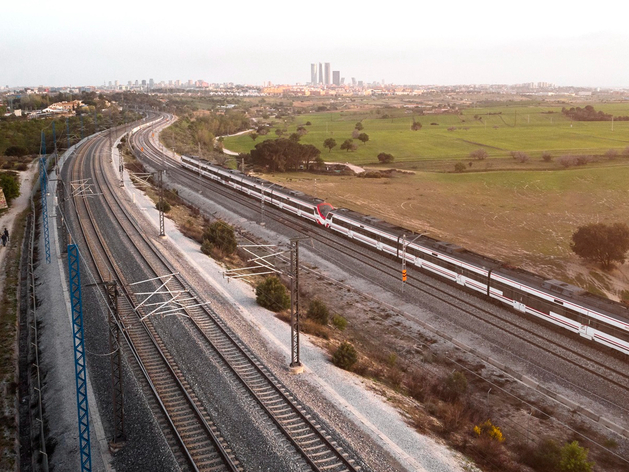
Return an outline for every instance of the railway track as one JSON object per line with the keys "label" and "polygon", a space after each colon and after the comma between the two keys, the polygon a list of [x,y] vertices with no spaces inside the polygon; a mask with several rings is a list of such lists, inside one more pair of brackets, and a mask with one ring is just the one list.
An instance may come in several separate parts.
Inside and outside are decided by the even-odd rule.
{"label": "railway track", "polygon": [[[420,278],[410,271],[407,287],[476,318],[485,325],[507,332],[510,336],[562,360],[568,364],[600,379],[608,385],[625,392],[629,383],[629,375],[624,371],[610,365],[605,361],[600,361],[587,354],[592,353],[593,348],[546,325],[545,334],[525,328],[505,315],[502,308],[495,310],[487,309],[478,301],[473,301],[474,297],[460,295],[444,288],[442,283],[433,280],[429,273],[413,267],[417,272],[429,276]],[[372,251],[364,251],[364,247],[357,244],[345,244],[330,236],[326,231],[302,221],[297,221],[270,205],[266,205],[265,215],[301,234],[306,234],[324,245],[350,258],[360,260],[364,264],[396,280],[399,280],[400,264]],[[193,173],[159,157],[160,153],[145,133],[135,137],[144,147],[144,157],[150,160],[154,167],[167,168],[169,173],[174,173],[190,180],[197,179]],[[203,180],[203,186],[218,194],[229,198],[254,211],[259,211],[259,202],[253,199],[211,181]],[[604,398],[588,389],[570,382],[570,385],[588,396],[629,414],[629,408],[608,398]],[[541,369],[554,376],[545,366],[532,364],[536,368]],[[567,341],[559,343],[555,338],[557,334],[561,335],[560,340]],[[484,332],[480,329],[475,332],[482,336]],[[355,271],[354,267],[345,267],[349,271]],[[532,360],[523,360],[531,365]]]}
{"label": "railway track", "polygon": [[[251,397],[274,423],[277,428],[292,445],[308,468],[317,471],[352,471],[364,468],[348,449],[335,439],[328,429],[304,406],[299,402],[246,346],[242,343],[216,314],[203,305],[203,301],[178,274],[174,274],[164,287],[170,293],[186,293],[186,301],[180,302],[182,313],[181,322],[187,325],[205,349],[212,352],[242,385]],[[168,262],[145,237],[141,228],[129,217],[120,200],[103,178],[110,170],[102,160],[91,159],[92,168],[98,161],[101,168],[92,170],[94,180],[108,205],[108,210],[118,223],[121,231],[128,236],[129,241],[146,262],[146,269],[155,277],[176,272]],[[168,363],[173,363],[166,347],[153,327],[150,318],[139,324],[137,314],[126,314],[120,317],[126,331],[134,332],[145,326],[152,336],[153,342],[165,356]],[[179,395],[190,397],[193,403],[197,399],[194,393],[181,395],[181,391],[172,386],[161,390],[169,393],[166,399],[174,401]],[[96,259],[114,260],[106,248],[101,248],[103,256]],[[89,203],[82,219],[96,220],[95,215],[89,213]],[[211,424],[200,404],[195,407],[201,412],[205,423]],[[127,292],[127,298],[137,307],[138,303],[133,294]],[[120,273],[114,262],[110,262],[110,267],[103,269]],[[150,342],[138,337],[140,349],[146,344],[150,347]],[[179,379],[181,371],[175,366],[170,368]],[[122,286],[129,285],[121,273],[119,277]],[[150,363],[158,357],[148,350]],[[189,391],[185,379],[180,378],[179,383]],[[144,354],[139,352],[138,357],[143,358]],[[180,419],[175,415],[173,423]]]}
{"label": "railway track", "polygon": [[[118,299],[118,307],[120,328],[157,400],[167,418],[179,445],[184,450],[188,463],[193,470],[206,471],[242,471],[237,459],[230,454],[230,450],[206,411],[195,396],[190,393],[191,389],[181,372],[172,361],[172,357],[160,339],[150,321],[139,322],[139,315],[134,308],[137,304],[134,296],[125,289],[127,285],[125,277],[104,240],[101,229],[96,225],[91,203],[87,197],[75,197],[74,202],[80,227],[95,266],[101,280],[106,281],[112,275],[124,292]],[[82,176],[82,165],[86,159],[94,166],[98,150],[104,147],[106,141],[96,138],[77,157],[72,170],[73,180],[80,180]]]}

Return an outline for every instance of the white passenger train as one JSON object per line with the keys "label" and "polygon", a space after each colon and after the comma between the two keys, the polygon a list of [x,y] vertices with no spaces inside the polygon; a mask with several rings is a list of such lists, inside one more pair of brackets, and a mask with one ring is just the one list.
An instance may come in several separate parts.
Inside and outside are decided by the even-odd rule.
{"label": "white passenger train", "polygon": [[399,259],[405,257],[408,264],[421,268],[439,277],[460,285],[521,312],[537,317],[578,334],[583,337],[629,355],[629,307],[591,294],[578,287],[556,280],[546,280],[535,274],[507,266],[499,261],[468,251],[461,247],[425,236],[418,236],[403,228],[392,225],[382,220],[342,208],[336,208],[321,200],[258,178],[250,177],[238,171],[222,168],[188,156],[182,156],[182,166],[198,174],[288,212],[323,226],[344,236]]}

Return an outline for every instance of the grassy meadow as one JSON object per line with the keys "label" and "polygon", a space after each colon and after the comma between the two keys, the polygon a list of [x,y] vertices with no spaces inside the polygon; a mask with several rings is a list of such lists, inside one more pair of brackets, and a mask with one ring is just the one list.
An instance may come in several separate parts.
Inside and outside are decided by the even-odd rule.
{"label": "grassy meadow", "polygon": [[[302,137],[300,143],[318,146],[325,160],[348,162],[360,165],[378,165],[377,156],[380,152],[394,154],[396,167],[439,171],[452,170],[455,161],[469,161],[469,153],[482,146],[488,153],[487,162],[480,163],[481,169],[512,167],[510,151],[523,151],[530,155],[532,161],[519,167],[555,168],[540,161],[543,151],[550,151],[555,158],[565,154],[603,154],[610,149],[624,150],[629,144],[629,122],[613,122],[598,122],[573,122],[562,115],[560,106],[506,106],[502,107],[464,109],[461,115],[449,114],[413,115],[413,109],[384,109],[367,112],[354,111],[298,115],[292,122],[276,121],[268,136],[261,136],[254,142],[249,135],[225,138],[225,148],[239,152],[249,152],[257,142],[276,137],[274,129],[286,127],[286,137],[310,120],[309,133]],[[370,138],[366,145],[354,139],[359,148],[353,152],[340,150],[340,143],[351,137],[355,124],[360,120]],[[623,104],[596,104],[595,108],[618,116],[629,115],[629,103]],[[330,152],[323,147],[323,140],[333,137],[339,145]],[[424,127],[417,132],[410,129],[413,117]]]}
{"label": "grassy meadow", "polygon": [[[413,114],[403,109],[381,109],[378,113],[353,111],[302,115],[287,123],[288,135],[310,120],[309,132],[300,142],[319,146],[326,161],[350,162],[376,169],[382,167],[411,171],[376,179],[348,176],[299,173],[267,175],[263,177],[323,198],[338,207],[346,207],[377,216],[415,231],[420,231],[541,274],[566,280],[614,299],[629,299],[629,263],[607,273],[577,258],[570,249],[571,235],[579,226],[594,222],[629,222],[629,157],[621,155],[629,145],[629,122],[605,122],[573,122],[563,116],[560,106],[511,106],[465,109],[462,115],[413,115],[424,126],[420,131],[410,131]],[[371,139],[364,145],[355,139],[359,150],[352,152],[323,149],[322,142],[333,136],[339,145],[348,138],[359,120]],[[594,162],[565,169],[558,162],[561,155],[595,155]],[[256,143],[247,135],[225,139],[226,149],[247,152]],[[629,104],[603,104],[594,104],[595,109],[618,116],[629,115]],[[482,161],[471,160],[468,153],[480,147],[488,151],[488,158]],[[386,151],[396,156],[393,164],[379,165],[376,155]],[[527,163],[515,162],[510,151],[524,151],[531,157]],[[466,172],[453,173],[453,164],[460,161],[466,164]],[[616,149],[620,154],[614,160],[603,156],[610,149]],[[540,157],[545,150],[553,154],[552,162],[544,162]],[[268,137],[259,136],[256,142],[275,137],[276,124]]]}

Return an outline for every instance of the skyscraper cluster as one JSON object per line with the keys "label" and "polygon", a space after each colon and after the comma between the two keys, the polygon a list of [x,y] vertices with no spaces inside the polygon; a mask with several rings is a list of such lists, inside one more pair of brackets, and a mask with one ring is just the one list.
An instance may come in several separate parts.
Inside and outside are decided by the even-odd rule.
{"label": "skyscraper cluster", "polygon": [[311,63],[311,79],[310,81],[311,85],[318,85],[327,86],[334,85],[339,86],[342,82],[340,75],[340,71],[331,71],[330,63],[318,63],[318,68],[316,63]]}

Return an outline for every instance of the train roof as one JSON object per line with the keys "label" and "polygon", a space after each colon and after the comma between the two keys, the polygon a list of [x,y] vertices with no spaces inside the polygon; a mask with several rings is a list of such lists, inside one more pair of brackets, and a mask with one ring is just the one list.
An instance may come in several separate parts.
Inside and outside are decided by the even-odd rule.
{"label": "train roof", "polygon": [[362,214],[346,208],[336,208],[331,212],[333,215],[337,214],[345,218],[356,221],[360,223],[369,225],[385,231],[388,231],[400,236],[406,234],[410,236],[413,232],[401,227],[392,224],[376,217]]}

